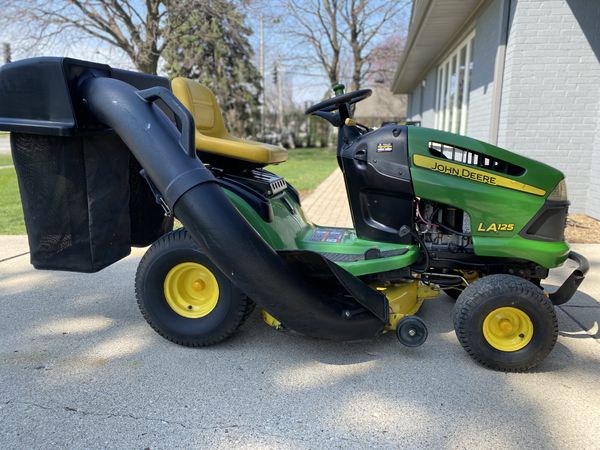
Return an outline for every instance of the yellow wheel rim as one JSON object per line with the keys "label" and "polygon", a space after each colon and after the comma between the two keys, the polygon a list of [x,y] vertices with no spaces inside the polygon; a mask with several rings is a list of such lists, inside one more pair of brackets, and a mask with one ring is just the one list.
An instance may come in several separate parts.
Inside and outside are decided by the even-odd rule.
{"label": "yellow wheel rim", "polygon": [[219,288],[217,280],[212,272],[206,267],[200,264],[192,262],[179,263],[171,269],[166,276],[164,282],[164,294],[167,301],[172,310],[181,316],[194,319],[204,317],[211,313],[217,304],[219,296]]}
{"label": "yellow wheel rim", "polygon": [[514,307],[501,307],[489,313],[483,323],[483,333],[487,342],[495,349],[507,352],[513,352],[521,349],[528,345],[533,336],[533,325],[528,315],[521,310]]}

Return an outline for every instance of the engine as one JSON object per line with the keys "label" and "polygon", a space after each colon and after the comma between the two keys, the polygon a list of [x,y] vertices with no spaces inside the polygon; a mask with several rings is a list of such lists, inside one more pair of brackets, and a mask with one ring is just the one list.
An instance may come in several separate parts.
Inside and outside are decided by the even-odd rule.
{"label": "engine", "polygon": [[416,212],[415,222],[418,233],[429,252],[472,253],[472,242],[469,215],[464,211],[460,209],[428,200],[418,199],[416,203],[415,214]]}

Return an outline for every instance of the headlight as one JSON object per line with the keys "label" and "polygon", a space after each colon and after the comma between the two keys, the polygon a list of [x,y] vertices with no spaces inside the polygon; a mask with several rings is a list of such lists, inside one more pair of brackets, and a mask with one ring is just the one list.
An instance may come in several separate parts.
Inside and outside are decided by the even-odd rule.
{"label": "headlight", "polygon": [[568,199],[567,192],[567,187],[565,179],[564,179],[559,182],[559,183],[549,196],[548,195],[548,200],[555,201],[565,201]]}

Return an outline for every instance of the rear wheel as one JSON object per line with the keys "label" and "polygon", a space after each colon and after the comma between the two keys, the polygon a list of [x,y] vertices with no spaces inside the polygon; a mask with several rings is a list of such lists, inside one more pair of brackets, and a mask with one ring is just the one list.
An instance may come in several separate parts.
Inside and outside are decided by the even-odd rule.
{"label": "rear wheel", "polygon": [[254,304],[227,279],[198,248],[185,229],[179,229],[161,237],[151,246],[140,262],[136,275],[136,295],[140,309],[145,319],[160,335],[177,344],[195,347],[215,344],[227,338],[237,330],[252,311]]}
{"label": "rear wheel", "polygon": [[553,305],[540,288],[528,281],[512,275],[497,274],[481,278],[470,285],[461,293],[454,307],[454,325],[456,334],[461,344],[471,357],[483,365],[496,370],[515,372],[525,371],[536,366],[547,356],[554,346],[558,335],[558,325]]}

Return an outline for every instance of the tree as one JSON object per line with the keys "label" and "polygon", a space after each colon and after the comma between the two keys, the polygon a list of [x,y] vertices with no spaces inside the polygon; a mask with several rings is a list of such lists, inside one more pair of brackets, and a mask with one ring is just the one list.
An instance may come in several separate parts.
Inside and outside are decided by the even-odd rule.
{"label": "tree", "polygon": [[344,0],[288,0],[287,4],[289,12],[295,27],[286,27],[286,31],[298,37],[310,46],[318,63],[323,67],[331,86],[340,80],[340,64],[342,48],[341,35],[339,31],[340,18],[340,8]]}
{"label": "tree", "polygon": [[370,126],[378,126],[383,122],[403,120],[406,116],[406,95],[390,95],[390,88],[405,41],[405,33],[399,32],[381,40],[369,53],[368,59],[365,59],[368,70],[363,82],[373,90],[372,97],[356,105],[355,116],[360,123]]}
{"label": "tree", "polygon": [[224,112],[224,119],[231,130],[240,135],[252,134],[255,130],[253,120],[258,114],[258,100],[261,89],[261,79],[260,74],[252,61],[253,53],[248,38],[252,31],[245,25],[245,17],[231,0],[211,0],[210,9],[202,7],[208,3],[204,0],[187,1],[181,0],[187,7],[176,7],[170,17],[171,26],[173,30],[163,55],[166,62],[166,70],[170,76],[182,76],[196,80],[208,86],[215,94]]}
{"label": "tree", "polygon": [[358,90],[369,70],[369,62],[373,49],[377,48],[370,45],[375,37],[390,33],[384,30],[384,26],[399,15],[400,11],[407,6],[409,2],[378,2],[371,0],[344,0],[340,13],[346,26],[346,32],[342,35],[350,45],[353,63],[351,90]]}
{"label": "tree", "polygon": [[365,60],[368,69],[363,80],[370,85],[378,84],[390,86],[397,68],[398,62],[406,42],[406,37],[403,32],[399,32],[388,37],[376,45],[369,53]]}
{"label": "tree", "polygon": [[169,0],[147,0],[143,1],[129,0],[14,0],[5,7],[4,22],[17,21],[27,28],[23,33],[36,45],[57,37],[74,39],[79,35],[96,38],[122,50],[131,60],[137,69],[144,72],[155,74],[157,70],[158,60],[168,41],[169,24],[167,18]]}
{"label": "tree", "polygon": [[[350,79],[352,91],[360,88],[369,72],[371,53],[381,38],[397,32],[406,16],[402,13],[411,1],[361,0],[287,0],[289,21],[282,21],[286,33],[296,36],[303,45],[307,44],[313,56],[328,77],[329,82],[333,84],[346,77]],[[351,70],[342,70],[342,61],[350,61]]]}

